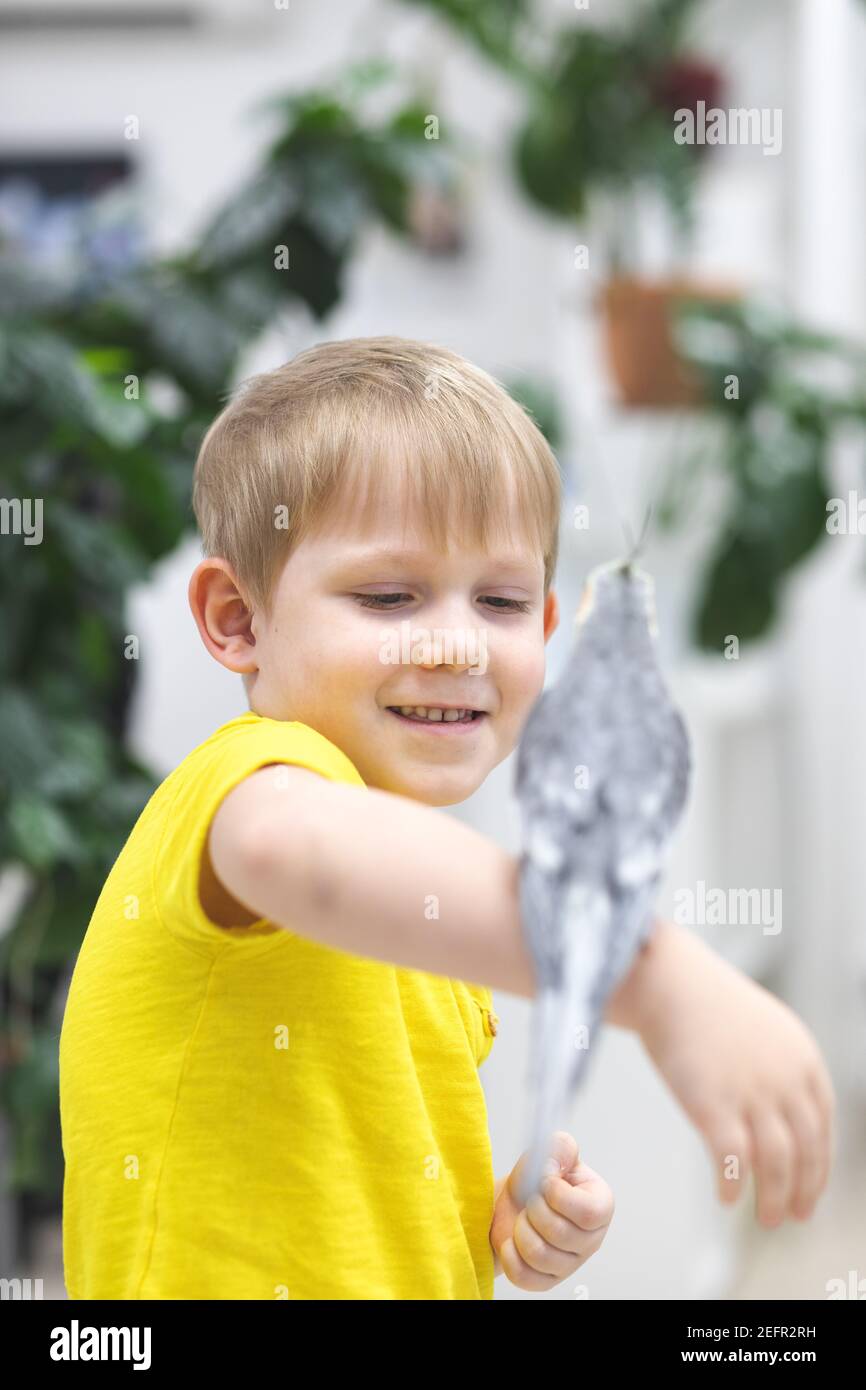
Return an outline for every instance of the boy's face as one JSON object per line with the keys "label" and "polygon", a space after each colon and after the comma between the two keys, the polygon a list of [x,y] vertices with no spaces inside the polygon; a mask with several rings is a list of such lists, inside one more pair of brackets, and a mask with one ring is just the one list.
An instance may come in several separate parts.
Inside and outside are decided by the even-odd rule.
{"label": "boy's face", "polygon": [[[307,723],[337,745],[355,765],[366,784],[432,805],[455,805],[470,796],[514,747],[544,680],[546,642],[559,621],[555,594],[543,600],[543,558],[519,542],[485,551],[453,544],[447,555],[436,549],[432,536],[385,515],[369,536],[328,525],[305,537],[291,553],[278,579],[270,621],[257,611],[242,632],[230,596],[230,572],[215,575],[206,602],[211,651],[230,669],[245,672],[251,708],[265,717]],[[393,712],[400,706],[450,706],[482,712],[473,722],[421,721]],[[221,619],[221,594],[228,608]]]}

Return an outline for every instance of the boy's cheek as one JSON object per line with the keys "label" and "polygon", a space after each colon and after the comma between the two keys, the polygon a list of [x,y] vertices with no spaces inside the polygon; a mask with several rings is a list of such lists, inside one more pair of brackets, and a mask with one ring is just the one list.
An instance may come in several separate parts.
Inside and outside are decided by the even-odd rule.
{"label": "boy's cheek", "polygon": [[514,702],[519,711],[519,716],[522,722],[526,719],[533,705],[543,691],[546,667],[543,653],[539,656],[534,648],[531,652],[527,652],[525,662],[514,671],[513,682]]}

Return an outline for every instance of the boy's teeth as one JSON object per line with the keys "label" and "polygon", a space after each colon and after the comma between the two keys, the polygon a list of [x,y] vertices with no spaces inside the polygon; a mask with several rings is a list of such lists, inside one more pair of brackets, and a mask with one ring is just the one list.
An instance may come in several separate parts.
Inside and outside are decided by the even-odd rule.
{"label": "boy's teeth", "polygon": [[420,706],[414,707],[404,706],[399,709],[404,716],[410,716],[414,715],[421,718],[425,718],[433,722],[443,721],[448,722],[454,722],[466,716],[472,712],[468,710],[456,710],[452,709],[444,710],[437,708]]}

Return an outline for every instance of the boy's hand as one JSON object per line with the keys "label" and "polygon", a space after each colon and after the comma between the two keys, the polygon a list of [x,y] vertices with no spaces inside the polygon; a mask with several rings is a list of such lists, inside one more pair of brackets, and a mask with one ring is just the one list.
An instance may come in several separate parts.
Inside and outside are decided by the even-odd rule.
{"label": "boy's hand", "polygon": [[756,1215],[763,1226],[776,1227],[787,1215],[808,1220],[826,1183],[834,1152],[835,1097],[830,1077],[814,1038],[790,1008],[683,929],[664,923],[668,941],[648,988],[639,1031],[649,1055],[683,1108],[707,1141],[717,1175],[719,1199],[726,1204],[737,1200],[751,1170],[755,1175],[757,1187]]}
{"label": "boy's hand", "polygon": [[601,1245],[613,1215],[614,1201],[610,1187],[596,1172],[580,1161],[577,1143],[570,1134],[559,1130],[553,1137],[551,1175],[544,1180],[541,1191],[534,1193],[524,1208],[516,1197],[528,1153],[524,1153],[507,1178],[498,1182],[489,1239],[495,1255],[495,1273],[503,1272],[515,1286],[531,1291],[546,1291],[573,1274]]}

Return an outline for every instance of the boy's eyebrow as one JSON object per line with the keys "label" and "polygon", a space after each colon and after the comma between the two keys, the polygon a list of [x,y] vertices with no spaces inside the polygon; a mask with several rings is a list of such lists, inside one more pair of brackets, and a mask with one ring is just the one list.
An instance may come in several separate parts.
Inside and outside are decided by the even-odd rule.
{"label": "boy's eyebrow", "polygon": [[[339,567],[364,568],[375,568],[387,563],[417,565],[423,565],[429,558],[429,554],[421,551],[404,551],[385,548],[372,551],[366,550],[344,553],[340,556]],[[527,559],[490,556],[490,566],[517,574],[534,575],[537,565]]]}

